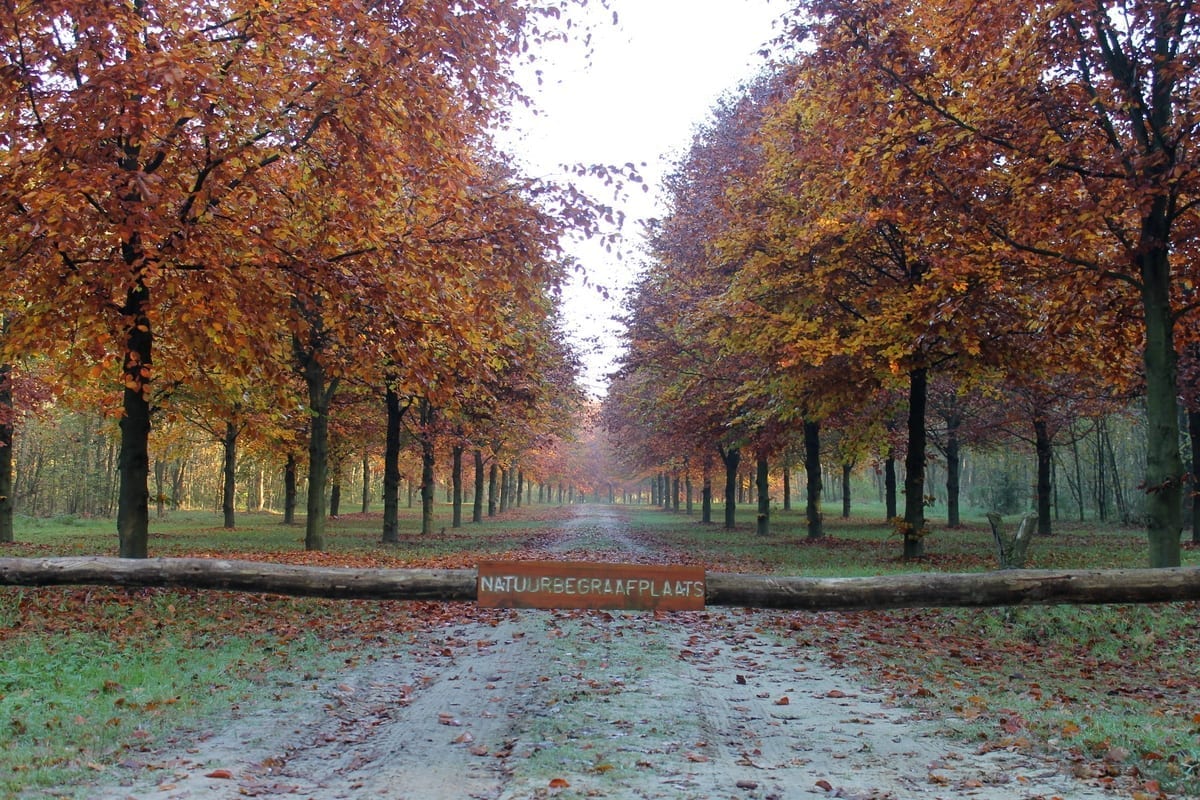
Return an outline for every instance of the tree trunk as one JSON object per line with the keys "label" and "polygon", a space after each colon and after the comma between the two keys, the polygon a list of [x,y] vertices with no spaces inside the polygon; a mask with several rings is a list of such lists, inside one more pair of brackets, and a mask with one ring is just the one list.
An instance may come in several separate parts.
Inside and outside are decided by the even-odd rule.
{"label": "tree trunk", "polygon": [[693,485],[690,470],[685,464],[685,472],[684,481],[686,509],[686,514],[690,516],[693,514]]}
{"label": "tree trunk", "polygon": [[[139,277],[136,284],[127,293],[123,314],[129,321],[123,365],[123,415],[120,422],[121,433],[117,523],[119,538],[119,555],[124,558],[147,558],[148,552],[149,448],[150,421],[149,388],[152,360],[152,337],[150,321],[147,315],[150,293]],[[122,248],[126,263],[132,266],[142,259],[135,244],[125,243]]]}
{"label": "tree trunk", "polygon": [[1104,457],[1104,439],[1106,434],[1102,418],[1096,429],[1096,446],[1095,463],[1096,467],[1095,490],[1095,496],[1097,508],[1097,516],[1100,521],[1107,521],[1108,515],[1108,506],[1107,489],[1108,483],[1106,461]]}
{"label": "tree trunk", "polygon": [[1105,447],[1102,456],[1108,458],[1110,479],[1112,489],[1112,493],[1122,524],[1129,524],[1131,517],[1113,446],[1111,434],[1107,432],[1104,442]]}
{"label": "tree trunk", "polygon": [[480,524],[483,520],[483,509],[485,485],[484,470],[484,462],[482,451],[476,447],[474,451],[474,488],[472,522]]}
{"label": "tree trunk", "polygon": [[782,507],[784,511],[791,511],[791,466],[786,463],[782,471]]}
{"label": "tree trunk", "polygon": [[1071,445],[1075,478],[1074,494],[1078,505],[1078,520],[1081,522],[1085,521],[1085,501],[1082,465],[1079,450],[1079,437],[1075,430],[1074,422],[1071,423]]}
{"label": "tree trunk", "polygon": [[848,463],[842,463],[842,518],[849,519],[851,515],[851,487],[850,483],[852,472],[852,465]]}
{"label": "tree trunk", "polygon": [[1037,465],[1036,488],[1037,533],[1042,536],[1052,535],[1051,510],[1051,477],[1050,472],[1052,453],[1051,442],[1046,421],[1039,416],[1034,419],[1036,461]]}
{"label": "tree trunk", "polygon": [[463,482],[463,453],[464,449],[462,445],[455,445],[452,450],[452,528],[462,528]]}
{"label": "tree trunk", "polygon": [[740,449],[735,447],[728,450],[719,450],[725,469],[726,474],[725,487],[725,504],[724,525],[725,529],[734,529],[736,524],[736,506],[739,477],[738,473],[741,457]]}
{"label": "tree trunk", "polygon": [[294,454],[289,452],[286,459],[284,473],[284,508],[283,525],[291,525],[295,523],[295,511],[297,503],[297,480],[296,459]]}
{"label": "tree trunk", "polygon": [[1172,567],[1181,564],[1181,509],[1183,470],[1180,454],[1177,403],[1177,355],[1173,338],[1174,318],[1170,303],[1171,277],[1169,258],[1170,227],[1168,219],[1168,204],[1174,202],[1164,193],[1155,194],[1144,214],[1140,248],[1136,256],[1142,279],[1142,297],[1146,335],[1144,353],[1147,436],[1146,493],[1147,533],[1149,545],[1149,563],[1151,567]]}
{"label": "tree trunk", "polygon": [[488,491],[488,501],[487,514],[489,518],[496,516],[498,504],[498,478],[499,468],[497,463],[493,460],[490,466],[489,472]]}
{"label": "tree trunk", "polygon": [[162,459],[155,459],[154,466],[155,495],[156,505],[156,517],[163,518],[166,512],[166,486],[167,462]]}
{"label": "tree trunk", "polygon": [[388,386],[385,393],[386,416],[383,486],[383,516],[382,541],[386,543],[397,543],[399,539],[399,515],[401,475],[399,462],[402,445],[402,427],[404,410],[401,406],[400,399],[394,389]]}
{"label": "tree trunk", "polygon": [[323,551],[327,509],[325,493],[329,475],[329,453],[328,432],[330,404],[339,382],[336,378],[327,381],[325,371],[316,353],[309,353],[303,362],[303,375],[308,391],[310,422],[307,510],[305,536],[305,551]]}
{"label": "tree trunk", "polygon": [[508,510],[510,499],[510,492],[509,469],[504,467],[500,467],[499,485],[499,511],[502,515]]}
{"label": "tree trunk", "polygon": [[961,416],[956,410],[946,416],[947,429],[947,436],[945,453],[947,472],[946,479],[947,501],[947,523],[950,528],[961,528],[960,502],[960,488],[961,456],[959,436],[959,428],[961,424]]}
{"label": "tree trunk", "polygon": [[757,516],[756,525],[756,533],[760,536],[766,536],[770,534],[770,506],[769,483],[769,465],[766,456],[759,455],[756,464]]}
{"label": "tree trunk", "polygon": [[422,471],[420,491],[422,516],[421,533],[427,536],[433,534],[434,520],[435,480],[435,455],[433,425],[435,412],[431,404],[423,399],[420,405],[420,414],[421,434],[420,438]]}
{"label": "tree trunk", "polygon": [[822,505],[823,479],[821,463],[820,422],[806,419],[803,424],[805,453],[806,501],[807,539],[821,539],[824,535]]}
{"label": "tree trunk", "polygon": [[[14,541],[13,517],[13,502],[14,486],[13,475],[14,413],[11,383],[11,364],[0,364],[0,543],[10,543]],[[7,322],[3,326],[6,332]]]}
{"label": "tree trunk", "polygon": [[342,489],[342,481],[340,475],[336,475],[331,480],[330,487],[329,510],[328,514],[329,518],[336,518],[340,516],[340,504]]}
{"label": "tree trunk", "polygon": [[[1192,460],[1195,471],[1200,472],[1200,411],[1189,411],[1187,416],[1189,432],[1191,442]],[[1192,483],[1192,494],[1191,498],[1192,510],[1192,525],[1191,540],[1193,544],[1200,545],[1200,488],[1197,484],[1197,477],[1193,474]]]}
{"label": "tree trunk", "polygon": [[896,461],[894,448],[889,447],[885,461],[885,513],[888,520],[895,519],[898,515],[897,487]]}
{"label": "tree trunk", "polygon": [[711,476],[712,468],[712,460],[710,456],[705,456],[702,469],[701,508],[701,524],[711,524],[712,520],[712,480]]}
{"label": "tree trunk", "polygon": [[368,453],[364,452],[362,455],[361,467],[362,471],[362,494],[361,513],[365,515],[369,512],[370,508],[371,494],[371,481],[370,458]]}
{"label": "tree trunk", "polygon": [[916,368],[910,372],[909,410],[908,419],[908,441],[905,465],[905,502],[903,558],[908,559],[918,558],[924,555],[924,537],[927,531],[924,515],[924,486],[926,447],[927,368]]}
{"label": "tree trunk", "polygon": [[223,441],[223,498],[222,502],[223,520],[223,528],[230,530],[235,529],[235,510],[234,505],[236,489],[236,448],[239,431],[233,421],[227,421]]}

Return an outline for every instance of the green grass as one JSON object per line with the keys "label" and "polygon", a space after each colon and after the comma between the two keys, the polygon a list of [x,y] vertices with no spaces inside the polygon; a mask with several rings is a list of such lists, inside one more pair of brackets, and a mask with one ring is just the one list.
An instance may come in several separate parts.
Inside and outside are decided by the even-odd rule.
{"label": "green grass", "polygon": [[[217,600],[207,604],[191,593],[149,592],[130,599],[100,592],[87,621],[82,618],[79,595],[62,595],[57,611],[79,623],[79,631],[47,630],[27,617],[56,611],[54,607],[31,609],[31,593],[17,590],[0,595],[0,617],[7,632],[0,644],[0,781],[0,797],[15,797],[21,792],[67,786],[93,772],[168,743],[168,737],[204,718],[225,714],[239,704],[254,706],[280,700],[296,679],[289,665],[299,664],[304,672],[322,671],[344,659],[344,647],[284,628],[278,633],[262,628],[239,631],[236,607]],[[251,600],[243,613],[252,614],[255,603]]]}
{"label": "green grass", "polygon": [[[826,515],[824,522],[825,539],[809,542],[803,510],[772,510],[770,536],[756,535],[753,508],[746,506],[739,508],[738,525],[733,531],[723,528],[723,519],[715,507],[713,524],[700,525],[698,513],[692,516],[643,507],[632,512],[632,523],[673,548],[696,554],[708,561],[746,563],[768,572],[823,577],[855,576],[918,571],[964,572],[996,569],[997,564],[990,526],[983,520],[967,516],[962,527],[951,530],[934,518],[931,533],[926,539],[926,558],[914,562],[901,559],[901,540],[881,517],[856,516],[848,519]],[[1147,547],[1143,532],[1094,523],[1057,521],[1051,537],[1034,537],[1026,567],[1051,569],[1146,567]],[[1184,565],[1200,565],[1200,549],[1184,551]]]}
{"label": "green grass", "polygon": [[[326,552],[330,554],[408,560],[436,558],[462,552],[499,553],[519,547],[534,531],[547,529],[555,519],[539,520],[528,514],[519,517],[487,520],[482,524],[465,523],[460,529],[450,527],[449,508],[440,508],[433,536],[421,536],[419,509],[401,509],[399,544],[382,544],[382,514],[348,515],[327,521]],[[183,511],[150,520],[149,552],[151,556],[176,556],[202,553],[217,555],[243,552],[282,553],[303,551],[305,532],[302,516],[298,524],[282,525],[282,516],[270,513],[237,513],[235,529],[223,529],[221,515],[217,512]],[[0,554],[8,556],[116,555],[117,539],[114,521],[71,518],[70,522],[21,518],[16,522],[15,543],[4,547]]]}
{"label": "green grass", "polygon": [[1029,739],[1087,765],[1088,772],[1128,772],[1132,767],[1178,791],[1200,793],[1200,705],[1197,701],[1197,603],[1150,606],[1045,607],[938,612],[938,625],[921,625],[905,614],[903,624],[915,630],[915,642],[888,652],[887,663],[906,664],[905,678],[932,691],[913,693],[917,701],[941,710],[947,728],[963,739],[1001,747]]}

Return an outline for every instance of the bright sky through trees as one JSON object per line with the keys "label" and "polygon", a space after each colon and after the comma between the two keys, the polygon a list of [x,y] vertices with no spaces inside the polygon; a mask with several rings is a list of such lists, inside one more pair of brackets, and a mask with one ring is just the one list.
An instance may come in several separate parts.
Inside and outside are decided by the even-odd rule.
{"label": "bright sky through trees", "polygon": [[597,5],[590,8],[589,21],[593,26],[590,57],[578,40],[544,54],[542,87],[530,86],[539,116],[520,115],[515,125],[522,139],[514,146],[535,174],[556,174],[558,164],[636,164],[650,189],[646,194],[636,186],[620,204],[626,213],[624,259],[595,246],[582,245],[572,248],[587,272],[587,283],[608,288],[609,300],[576,277],[566,294],[566,316],[585,358],[587,390],[601,394],[614,357],[617,326],[610,319],[619,309],[621,292],[629,285],[639,265],[641,219],[661,213],[656,205],[658,184],[674,157],[687,150],[694,127],[707,120],[711,106],[721,94],[755,73],[763,62],[758,50],[773,36],[772,21],[787,9],[785,2],[764,0],[610,0],[608,11]]}

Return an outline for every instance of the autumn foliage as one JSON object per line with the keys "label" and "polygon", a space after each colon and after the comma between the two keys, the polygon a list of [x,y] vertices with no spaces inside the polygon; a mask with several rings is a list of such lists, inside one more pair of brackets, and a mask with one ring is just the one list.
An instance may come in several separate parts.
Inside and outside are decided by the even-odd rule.
{"label": "autumn foliage", "polygon": [[0,12],[0,207],[2,211],[4,363],[49,359],[64,387],[102,386],[102,404],[121,416],[119,526],[121,555],[146,556],[151,417],[184,398],[193,413],[199,395],[216,426],[243,426],[252,405],[262,437],[290,455],[308,444],[310,484],[309,547],[321,547],[331,403],[348,384],[373,387],[381,416],[385,387],[444,409],[461,398],[483,403],[503,375],[519,369],[553,338],[560,234],[592,225],[594,208],[576,191],[530,179],[506,167],[490,136],[521,96],[512,67],[534,44],[564,35],[563,6],[504,1],[459,5],[436,2],[199,2],[141,0],[134,2],[7,4]]}
{"label": "autumn foliage", "polygon": [[[1142,485],[1151,565],[1178,565],[1184,468],[1179,452],[1177,364],[1179,350],[1193,337],[1197,111],[1195,12],[1189,4],[1168,1],[1034,4],[931,2],[905,4],[831,1],[796,6],[775,45],[776,60],[759,79],[718,105],[670,182],[670,212],[655,228],[651,259],[629,307],[628,353],[612,403],[614,426],[641,429],[675,455],[726,446],[721,438],[782,458],[800,437],[802,420],[865,424],[877,458],[894,451],[905,457],[905,509],[897,525],[909,556],[922,552],[929,381],[948,380],[964,398],[980,391],[995,399],[999,386],[1044,395],[1120,403],[1136,392],[1145,403],[1147,471]],[[712,408],[710,418],[663,425],[683,396],[688,415]],[[864,428],[843,429],[850,439],[862,440]]]}

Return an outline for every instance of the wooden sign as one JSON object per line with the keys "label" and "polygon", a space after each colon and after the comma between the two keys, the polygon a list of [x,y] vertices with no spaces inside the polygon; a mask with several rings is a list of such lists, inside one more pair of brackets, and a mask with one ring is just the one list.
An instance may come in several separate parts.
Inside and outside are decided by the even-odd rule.
{"label": "wooden sign", "polygon": [[699,566],[670,566],[577,562],[486,562],[478,564],[477,603],[482,608],[559,608],[681,611],[704,609],[706,596],[704,568]]}

